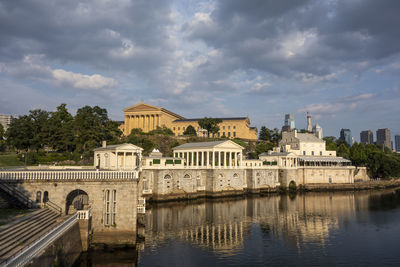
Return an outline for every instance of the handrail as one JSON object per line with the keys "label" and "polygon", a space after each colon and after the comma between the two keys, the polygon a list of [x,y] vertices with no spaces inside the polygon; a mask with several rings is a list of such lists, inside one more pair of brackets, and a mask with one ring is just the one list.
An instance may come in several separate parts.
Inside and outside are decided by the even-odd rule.
{"label": "handrail", "polygon": [[12,196],[16,198],[29,208],[31,208],[34,206],[32,200],[20,191],[14,187],[8,185],[4,183],[0,183],[0,187]]}
{"label": "handrail", "polygon": [[77,221],[77,214],[74,214],[65,221],[59,225],[52,229],[42,236],[37,240],[25,248],[24,248],[18,253],[4,263],[2,263],[4,267],[9,266],[24,266],[29,262],[39,253],[52,242],[55,240],[72,227]]}
{"label": "handrail", "polygon": [[53,202],[49,201],[51,200],[46,200],[48,201],[44,202],[44,206],[47,207],[48,207],[54,210],[62,216],[62,208]]}

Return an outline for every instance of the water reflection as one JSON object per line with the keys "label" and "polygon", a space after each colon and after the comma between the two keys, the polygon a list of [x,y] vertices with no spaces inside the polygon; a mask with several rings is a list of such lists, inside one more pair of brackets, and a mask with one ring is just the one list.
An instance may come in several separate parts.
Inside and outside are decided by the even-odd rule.
{"label": "water reflection", "polygon": [[[205,266],[231,265],[236,266],[295,265],[367,265],[398,264],[400,260],[396,248],[400,240],[400,191],[387,190],[385,191],[326,193],[310,193],[292,196],[284,195],[274,195],[266,197],[250,197],[246,198],[154,204],[146,212],[144,229],[141,229],[146,239],[138,245],[137,266]],[[119,261],[116,252],[113,256],[112,267],[126,262],[126,257]],[[99,263],[92,266],[106,266]],[[135,266],[137,262],[132,262],[131,266]]]}

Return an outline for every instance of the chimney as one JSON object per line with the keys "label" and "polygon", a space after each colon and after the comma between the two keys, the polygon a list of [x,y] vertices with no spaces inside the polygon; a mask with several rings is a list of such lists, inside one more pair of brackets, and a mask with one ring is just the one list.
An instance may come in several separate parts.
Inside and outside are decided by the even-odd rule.
{"label": "chimney", "polygon": [[102,141],[102,148],[106,148],[107,144],[107,142],[106,141]]}
{"label": "chimney", "polygon": [[310,116],[308,112],[307,113],[307,130],[308,132],[312,132],[311,118],[311,114]]}

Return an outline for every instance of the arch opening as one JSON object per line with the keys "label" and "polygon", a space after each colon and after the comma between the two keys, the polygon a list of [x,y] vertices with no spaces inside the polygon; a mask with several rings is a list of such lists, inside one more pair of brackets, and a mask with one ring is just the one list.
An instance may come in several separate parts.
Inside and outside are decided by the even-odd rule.
{"label": "arch opening", "polygon": [[84,191],[80,189],[77,189],[72,191],[67,195],[66,202],[66,206],[65,210],[67,215],[76,213],[76,211],[80,210],[84,210],[88,208],[89,202],[89,198],[88,194]]}

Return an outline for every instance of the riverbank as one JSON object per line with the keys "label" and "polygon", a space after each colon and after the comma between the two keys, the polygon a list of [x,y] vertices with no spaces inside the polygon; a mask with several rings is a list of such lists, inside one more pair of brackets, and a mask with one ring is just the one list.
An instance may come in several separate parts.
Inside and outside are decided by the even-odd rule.
{"label": "riverbank", "polygon": [[400,187],[400,179],[393,179],[389,180],[374,180],[359,182],[352,184],[309,184],[302,186],[298,188],[299,191],[312,192],[318,192],[341,191],[359,191],[364,190],[383,189]]}

